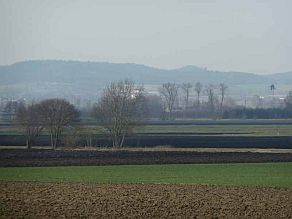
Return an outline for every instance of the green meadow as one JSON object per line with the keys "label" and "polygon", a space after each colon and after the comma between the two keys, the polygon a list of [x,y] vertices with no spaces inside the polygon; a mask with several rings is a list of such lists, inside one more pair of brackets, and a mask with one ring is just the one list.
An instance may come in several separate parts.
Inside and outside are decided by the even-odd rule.
{"label": "green meadow", "polygon": [[259,186],[262,187],[292,187],[292,162],[286,163],[260,163],[238,164],[197,164],[143,165],[97,166],[79,166],[57,167],[24,167],[0,168],[0,181],[26,181],[49,182],[71,182],[94,183],[145,183],[176,184],[196,184],[219,185]]}

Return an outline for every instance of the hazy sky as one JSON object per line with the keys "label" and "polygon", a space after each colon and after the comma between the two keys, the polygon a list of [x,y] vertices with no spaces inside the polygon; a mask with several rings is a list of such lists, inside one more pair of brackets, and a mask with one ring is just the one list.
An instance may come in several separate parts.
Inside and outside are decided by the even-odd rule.
{"label": "hazy sky", "polygon": [[0,0],[0,64],[9,64],[19,61],[35,59],[57,59],[139,63],[162,68],[175,68],[187,65],[194,65],[219,70],[231,70],[261,73],[283,72],[292,70],[292,0],[158,0],[39,0]]}

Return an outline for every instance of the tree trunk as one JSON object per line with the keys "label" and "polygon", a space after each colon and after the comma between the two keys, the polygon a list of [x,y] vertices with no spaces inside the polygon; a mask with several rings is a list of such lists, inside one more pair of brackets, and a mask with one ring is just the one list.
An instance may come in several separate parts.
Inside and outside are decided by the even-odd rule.
{"label": "tree trunk", "polygon": [[31,142],[29,138],[27,138],[26,141],[26,146],[29,151],[31,148]]}
{"label": "tree trunk", "polygon": [[53,150],[55,150],[55,146],[54,139],[52,131],[50,135],[51,141],[51,146]]}
{"label": "tree trunk", "polygon": [[122,148],[124,143],[125,136],[124,133],[120,142],[120,146],[118,147]]}

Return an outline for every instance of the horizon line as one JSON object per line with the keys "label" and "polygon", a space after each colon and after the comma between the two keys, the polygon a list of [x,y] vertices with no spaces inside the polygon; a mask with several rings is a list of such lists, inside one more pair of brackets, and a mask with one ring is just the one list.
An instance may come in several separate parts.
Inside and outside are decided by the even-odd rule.
{"label": "horizon line", "polygon": [[174,68],[164,68],[145,64],[132,62],[115,62],[107,61],[87,60],[66,59],[28,59],[26,60],[17,61],[7,64],[0,64],[0,66],[10,66],[15,65],[20,63],[31,62],[40,62],[51,61],[70,62],[91,63],[115,64],[120,65],[126,65],[128,64],[133,65],[137,65],[160,70],[165,70],[170,71],[182,69],[188,67],[193,67],[204,70],[212,72],[237,73],[241,73],[257,75],[261,76],[278,74],[285,73],[292,73],[292,70],[287,71],[283,72],[263,73],[248,72],[242,71],[231,70],[225,71],[223,70],[211,69],[207,67],[203,67],[193,64],[189,64]]}

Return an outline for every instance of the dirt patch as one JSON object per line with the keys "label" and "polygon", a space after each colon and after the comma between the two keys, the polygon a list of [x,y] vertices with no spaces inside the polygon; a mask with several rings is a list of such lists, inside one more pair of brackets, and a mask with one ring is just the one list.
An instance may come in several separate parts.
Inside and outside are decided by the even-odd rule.
{"label": "dirt patch", "polygon": [[[214,148],[262,148],[267,149],[271,148],[286,149],[292,149],[292,136],[241,136],[229,134],[230,135],[198,135],[179,133],[173,133],[169,134],[163,133],[165,134],[139,134],[133,135],[126,137],[125,141],[125,145],[132,147],[153,147],[161,145],[170,145],[176,147],[180,147],[207,148],[205,147]],[[21,135],[0,135],[0,145],[5,146],[21,146],[25,145],[25,136]],[[95,135],[92,139],[92,145],[96,147],[113,145],[109,138],[104,135]],[[36,139],[35,144],[39,146],[46,146],[50,145],[50,137],[46,135],[41,135]],[[77,145],[84,146],[86,145],[86,139],[81,138],[77,141]]]}
{"label": "dirt patch", "polygon": [[111,150],[105,151],[99,151],[95,150],[91,151],[79,150],[59,150],[55,151],[51,150],[21,150],[4,149],[0,151],[0,167],[27,166],[50,166],[91,165],[112,165],[135,164],[184,164],[207,163],[245,163],[250,162],[254,163],[265,162],[292,162],[292,153],[266,153],[262,152],[258,153],[250,152],[207,152],[185,151],[133,151],[121,150],[115,151]]}
{"label": "dirt patch", "polygon": [[0,217],[3,218],[292,218],[292,189],[265,188],[251,188],[231,186],[165,185],[118,185],[58,183],[1,183],[0,184],[1,193],[0,194]]}

